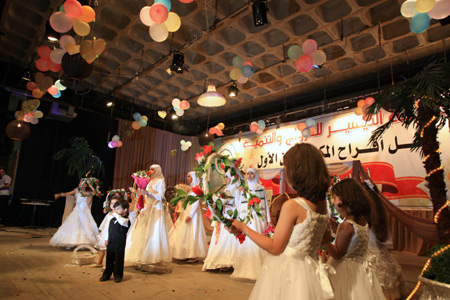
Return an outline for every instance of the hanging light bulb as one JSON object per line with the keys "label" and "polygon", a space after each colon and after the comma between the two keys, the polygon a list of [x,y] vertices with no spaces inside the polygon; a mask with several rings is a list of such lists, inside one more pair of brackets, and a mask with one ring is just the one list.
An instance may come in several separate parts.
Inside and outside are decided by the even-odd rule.
{"label": "hanging light bulb", "polygon": [[226,100],[224,96],[217,92],[215,86],[213,85],[209,85],[207,90],[208,91],[199,96],[199,97],[197,101],[200,106],[209,107],[217,107],[222,106],[226,104]]}

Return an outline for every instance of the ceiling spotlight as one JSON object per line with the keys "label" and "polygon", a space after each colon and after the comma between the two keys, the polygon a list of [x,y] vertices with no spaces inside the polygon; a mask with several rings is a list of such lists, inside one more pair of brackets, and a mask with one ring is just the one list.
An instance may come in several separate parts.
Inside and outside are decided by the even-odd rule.
{"label": "ceiling spotlight", "polygon": [[170,76],[172,75],[171,67],[169,67],[166,69],[166,73]]}
{"label": "ceiling spotlight", "polygon": [[175,52],[173,56],[172,66],[171,64],[170,69],[170,70],[177,73],[183,73],[184,55],[184,54],[179,52]]}
{"label": "ceiling spotlight", "polygon": [[171,117],[173,120],[178,119],[178,117],[174,112],[171,116]]}
{"label": "ceiling spotlight", "polygon": [[266,0],[257,0],[252,4],[252,8],[254,23],[255,26],[260,26],[268,24],[267,15],[267,5]]}
{"label": "ceiling spotlight", "polygon": [[111,102],[109,102],[105,105],[108,107],[112,107],[114,105],[113,102],[109,101]]}
{"label": "ceiling spotlight", "polygon": [[238,95],[239,91],[238,87],[237,86],[236,82],[235,82],[229,87],[228,91],[228,95],[231,97],[234,97]]}
{"label": "ceiling spotlight", "polygon": [[57,38],[53,36],[50,35],[47,37],[49,41],[54,42],[58,42],[58,38]]}

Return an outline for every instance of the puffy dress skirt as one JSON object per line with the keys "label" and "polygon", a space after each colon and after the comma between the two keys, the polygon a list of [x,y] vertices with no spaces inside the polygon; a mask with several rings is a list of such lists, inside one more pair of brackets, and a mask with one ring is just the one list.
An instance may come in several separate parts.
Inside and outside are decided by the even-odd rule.
{"label": "puffy dress skirt", "polygon": [[113,217],[113,215],[109,213],[107,213],[104,218],[101,224],[98,229],[99,229],[99,231],[97,243],[95,247],[100,250],[106,250],[107,247],[106,246],[105,242],[108,237],[108,233],[109,225],[110,222]]}
{"label": "puffy dress skirt", "polygon": [[204,271],[209,270],[232,267],[234,256],[239,243],[236,239],[234,235],[228,232],[225,228],[223,223],[216,222],[211,238],[209,249],[206,257],[204,263],[202,270]]}

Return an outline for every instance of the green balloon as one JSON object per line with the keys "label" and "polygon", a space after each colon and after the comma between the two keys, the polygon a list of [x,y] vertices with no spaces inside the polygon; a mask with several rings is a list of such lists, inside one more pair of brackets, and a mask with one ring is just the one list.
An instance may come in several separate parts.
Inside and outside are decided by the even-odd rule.
{"label": "green balloon", "polygon": [[59,7],[59,11],[65,13],[64,4],[63,4]]}
{"label": "green balloon", "polygon": [[244,64],[244,60],[243,58],[239,56],[235,56],[232,61],[232,65],[237,68],[241,68]]}
{"label": "green balloon", "polygon": [[304,54],[302,48],[298,45],[294,44],[296,45],[292,45],[288,50],[287,54],[290,59],[297,60],[300,56]]}

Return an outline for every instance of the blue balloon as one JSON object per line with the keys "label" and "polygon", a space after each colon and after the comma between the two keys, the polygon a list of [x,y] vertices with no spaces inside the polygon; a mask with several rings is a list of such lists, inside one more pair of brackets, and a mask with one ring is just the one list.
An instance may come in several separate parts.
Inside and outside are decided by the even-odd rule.
{"label": "blue balloon", "polygon": [[133,113],[133,118],[135,121],[139,121],[141,118],[141,114],[137,112]]}
{"label": "blue balloon", "polygon": [[164,5],[167,9],[169,12],[171,9],[171,1],[169,0],[155,0],[154,3],[154,4],[159,3]]}
{"label": "blue balloon", "polygon": [[265,120],[260,120],[256,123],[258,124],[258,128],[262,130],[264,130],[266,126],[265,122],[263,121]]}
{"label": "blue balloon", "polygon": [[310,129],[306,128],[307,129],[303,129],[302,132],[302,136],[306,138],[310,137],[311,136],[311,132]]}
{"label": "blue balloon", "polygon": [[305,124],[308,128],[313,127],[317,124],[316,123],[314,119],[310,118],[306,120],[305,123]]}
{"label": "blue balloon", "polygon": [[429,27],[431,18],[430,17],[427,13],[417,13],[417,14],[413,16],[410,22],[410,30],[414,33],[421,33],[423,32]]}
{"label": "blue balloon", "polygon": [[140,126],[143,127],[147,126],[147,120],[143,119],[140,119],[139,122]]}
{"label": "blue balloon", "polygon": [[242,74],[243,76],[248,78],[249,77],[253,75],[254,71],[253,67],[249,65],[244,65],[241,69]]}
{"label": "blue balloon", "polygon": [[57,94],[53,95],[51,95],[55,98],[60,98],[61,96],[61,92],[62,91],[58,90]]}

